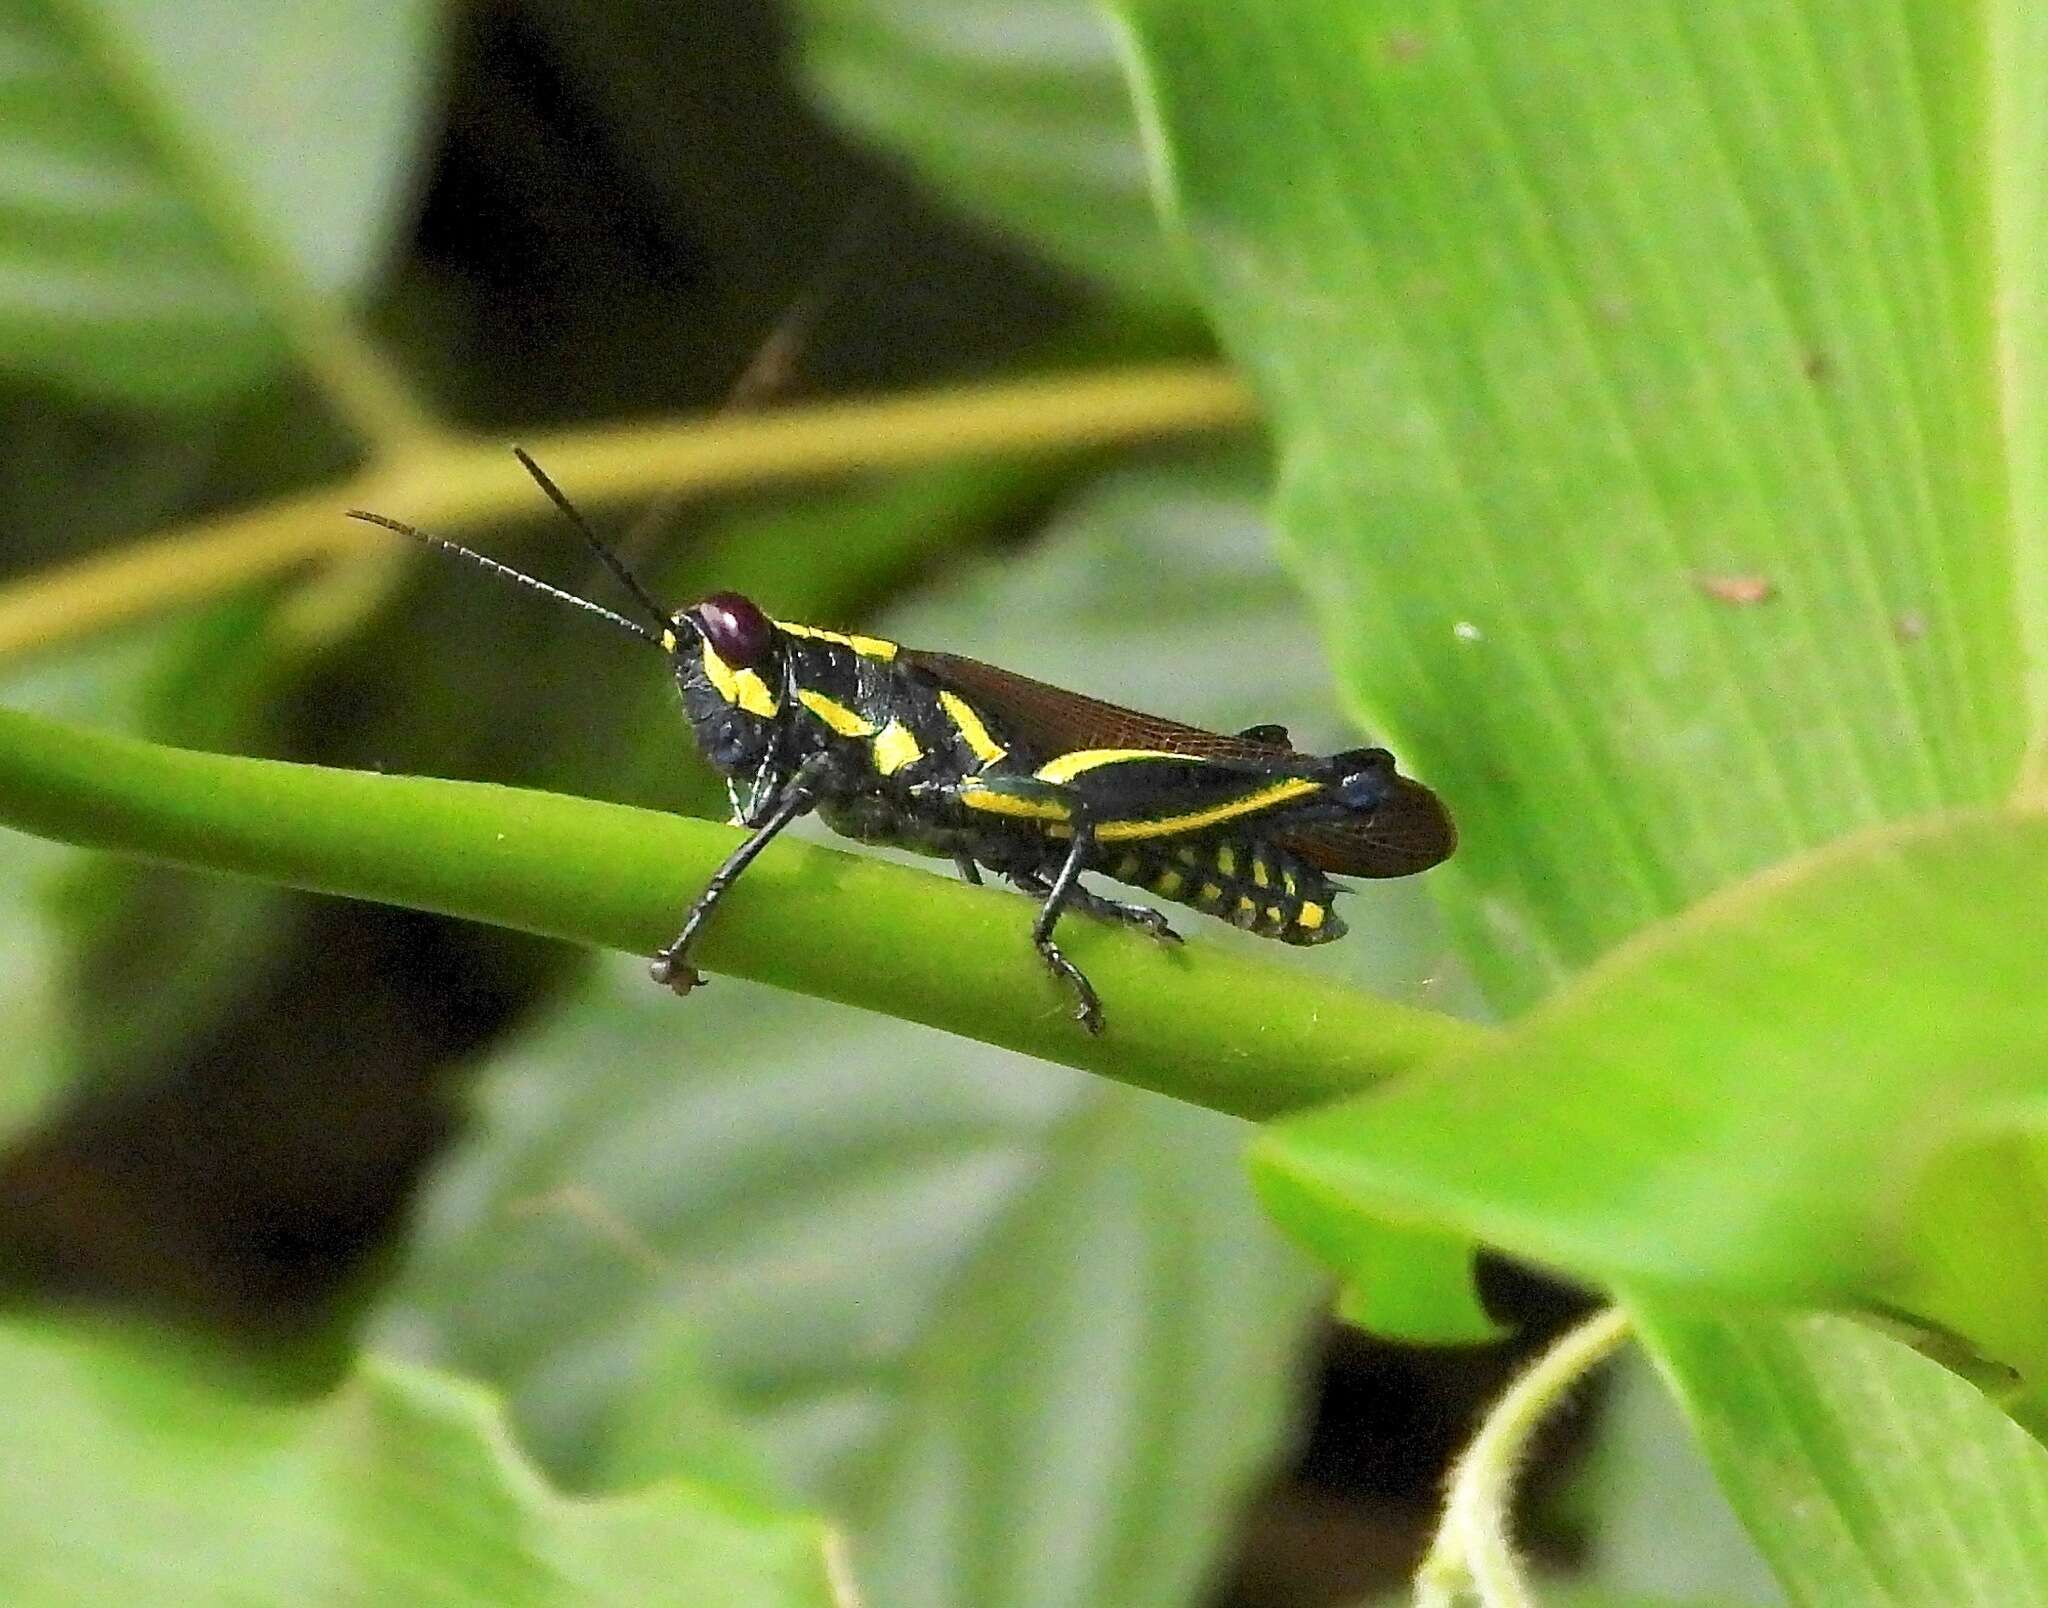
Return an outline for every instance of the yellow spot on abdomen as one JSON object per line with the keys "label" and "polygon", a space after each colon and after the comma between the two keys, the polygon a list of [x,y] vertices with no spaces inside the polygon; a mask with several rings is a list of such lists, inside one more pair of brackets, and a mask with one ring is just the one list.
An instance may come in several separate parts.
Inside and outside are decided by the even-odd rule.
{"label": "yellow spot on abdomen", "polygon": [[1216,853],[1216,868],[1226,878],[1234,877],[1236,873],[1236,858],[1234,849],[1228,843],[1218,846]]}
{"label": "yellow spot on abdomen", "polygon": [[1254,885],[1260,888],[1267,888],[1270,884],[1270,872],[1266,861],[1262,858],[1255,857],[1252,863],[1251,874]]}
{"label": "yellow spot on abdomen", "polygon": [[1322,905],[1312,902],[1304,902],[1299,908],[1295,920],[1297,925],[1306,930],[1313,931],[1319,929],[1324,923],[1326,912]]}
{"label": "yellow spot on abdomen", "polygon": [[1203,902],[1210,905],[1220,905],[1223,896],[1221,887],[1213,883],[1205,883],[1200,890],[1200,897]]}
{"label": "yellow spot on abdomen", "polygon": [[1185,884],[1185,879],[1180,872],[1166,868],[1150,885],[1153,891],[1170,898],[1178,895]]}

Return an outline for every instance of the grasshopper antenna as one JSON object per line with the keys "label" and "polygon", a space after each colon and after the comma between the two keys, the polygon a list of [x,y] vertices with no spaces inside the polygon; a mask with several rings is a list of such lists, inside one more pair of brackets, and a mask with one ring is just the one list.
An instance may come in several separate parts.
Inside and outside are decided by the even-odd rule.
{"label": "grasshopper antenna", "polygon": [[484,555],[472,549],[409,524],[366,510],[353,509],[346,511],[349,518],[386,529],[463,558],[504,579],[594,615],[635,636],[662,648],[664,652],[672,651],[675,636],[664,617],[661,632],[654,631],[610,609]]}
{"label": "grasshopper antenna", "polygon": [[547,497],[568,520],[603,564],[637,602],[646,610],[660,632],[666,634],[671,628],[668,613],[621,560],[599,537],[562,491],[522,447],[513,446],[514,455]]}

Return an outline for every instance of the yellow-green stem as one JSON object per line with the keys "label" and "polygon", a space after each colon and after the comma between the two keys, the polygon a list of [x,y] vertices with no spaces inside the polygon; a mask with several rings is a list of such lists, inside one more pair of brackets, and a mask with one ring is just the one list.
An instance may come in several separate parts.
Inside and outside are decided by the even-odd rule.
{"label": "yellow-green stem", "polygon": [[[1142,935],[1078,918],[1062,924],[1062,943],[1103,993],[1109,1031],[1094,1039],[1072,1019],[1072,998],[1048,976],[1028,941],[1031,906],[1015,895],[809,845],[784,841],[769,850],[720,909],[700,953],[705,966],[933,1025],[1250,1119],[1343,1097],[1475,1042],[1483,1029],[1328,984],[1283,964],[1258,962],[1192,944],[1171,950]],[[738,840],[732,829],[676,816],[513,788],[363,773],[182,751],[0,710],[0,822],[61,841],[318,891],[410,906],[645,955],[672,936],[682,908]],[[690,1032],[690,1003],[676,1002],[677,1033]]]}
{"label": "yellow-green stem", "polygon": [[[573,498],[589,505],[850,472],[902,468],[972,456],[1073,450],[1243,424],[1251,417],[1248,397],[1233,375],[1210,364],[1145,366],[737,416],[611,425],[528,436],[523,443]],[[503,443],[436,437],[372,464],[356,477],[237,514],[196,524],[0,589],[0,663],[313,563],[357,554],[391,538],[342,517],[349,506],[367,506],[425,526],[456,532],[545,508]]]}

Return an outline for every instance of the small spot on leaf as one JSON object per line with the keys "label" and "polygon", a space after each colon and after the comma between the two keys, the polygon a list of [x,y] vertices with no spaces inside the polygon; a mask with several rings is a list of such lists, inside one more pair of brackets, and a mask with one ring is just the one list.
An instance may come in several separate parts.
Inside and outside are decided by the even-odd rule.
{"label": "small spot on leaf", "polygon": [[1693,579],[1696,586],[1709,597],[1732,606],[1753,606],[1767,601],[1775,595],[1775,584],[1766,576],[1750,573],[1719,573],[1695,572]]}

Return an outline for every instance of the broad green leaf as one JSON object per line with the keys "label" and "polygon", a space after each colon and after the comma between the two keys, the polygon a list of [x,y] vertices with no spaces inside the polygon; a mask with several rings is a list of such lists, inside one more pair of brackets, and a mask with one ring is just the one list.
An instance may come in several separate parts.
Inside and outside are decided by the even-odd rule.
{"label": "broad green leaf", "polygon": [[52,377],[93,397],[147,403],[203,400],[244,385],[286,356],[283,334],[271,318],[279,299],[310,290],[333,295],[361,284],[375,264],[405,192],[434,62],[435,8],[424,1],[326,0],[283,8],[240,0],[199,0],[169,8],[146,0],[0,0],[0,356],[11,371]]}
{"label": "broad green leaf", "polygon": [[[901,1605],[1183,1602],[1289,1421],[1294,1356],[1317,1303],[1316,1283],[1262,1224],[1235,1173],[1243,1129],[1219,1118],[1012,1058],[719,979],[683,1024],[632,965],[618,965],[582,1003],[493,1069],[473,1140],[435,1191],[383,1334],[506,1389],[524,1433],[577,1484],[665,1467],[654,1425],[674,1435],[665,1466],[702,1472],[705,1381],[719,1387],[784,1486],[834,1513],[851,1529],[855,1570],[873,1599]],[[731,1468],[732,1444],[714,1428],[716,1467]]]}
{"label": "broad green leaf", "polygon": [[798,0],[792,8],[801,32],[804,67],[834,110],[861,131],[910,159],[924,177],[963,209],[1021,234],[1040,249],[1146,300],[1178,310],[1192,301],[1188,273],[1166,238],[1151,200],[1137,126],[1102,14],[1087,0],[1036,0],[1026,6],[991,0]]}
{"label": "broad green leaf", "polygon": [[2048,1603],[2048,1452],[1965,1381],[1906,1347],[1841,1318],[1704,1318],[1653,1305],[1635,1312],[1643,1338],[1678,1393],[1725,1490],[1794,1604],[1830,1608],[2012,1607]]}
{"label": "broad green leaf", "polygon": [[1702,1289],[1749,1298],[1883,1301],[1934,1318],[2008,1363],[2036,1373],[2048,1362],[2048,1254],[2041,1235],[2043,1192],[2030,1134],[2048,1110],[2048,947],[2040,943],[2039,890],[2048,883],[2048,814],[1963,815],[1861,838],[1736,890],[1649,934],[1489,1045],[1377,1095],[1278,1123],[1256,1152],[1265,1187],[1342,1220],[1354,1213],[1439,1222],[1606,1284]]}
{"label": "broad green leaf", "polygon": [[1221,332],[1263,391],[1281,454],[1280,524],[1315,595],[1351,699],[1460,813],[1464,843],[1438,883],[1494,997],[1524,1003],[1633,931],[1761,867],[1876,822],[1998,799],[2012,787],[2026,733],[2019,585],[2039,628],[2040,316],[2034,305],[2048,25],[2020,9],[1804,0],[1587,6],[1566,0],[1288,0],[1237,8],[1125,0],[1116,7],[1171,212],[1194,247]]}
{"label": "broad green leaf", "polygon": [[835,1608],[822,1526],[680,1481],[597,1500],[567,1498],[549,1489],[511,1444],[497,1407],[471,1383],[371,1359],[326,1399],[302,1403],[258,1399],[162,1342],[16,1323],[0,1329],[0,1592],[11,1605],[386,1602],[519,1605],[674,1604],[679,1608]]}

